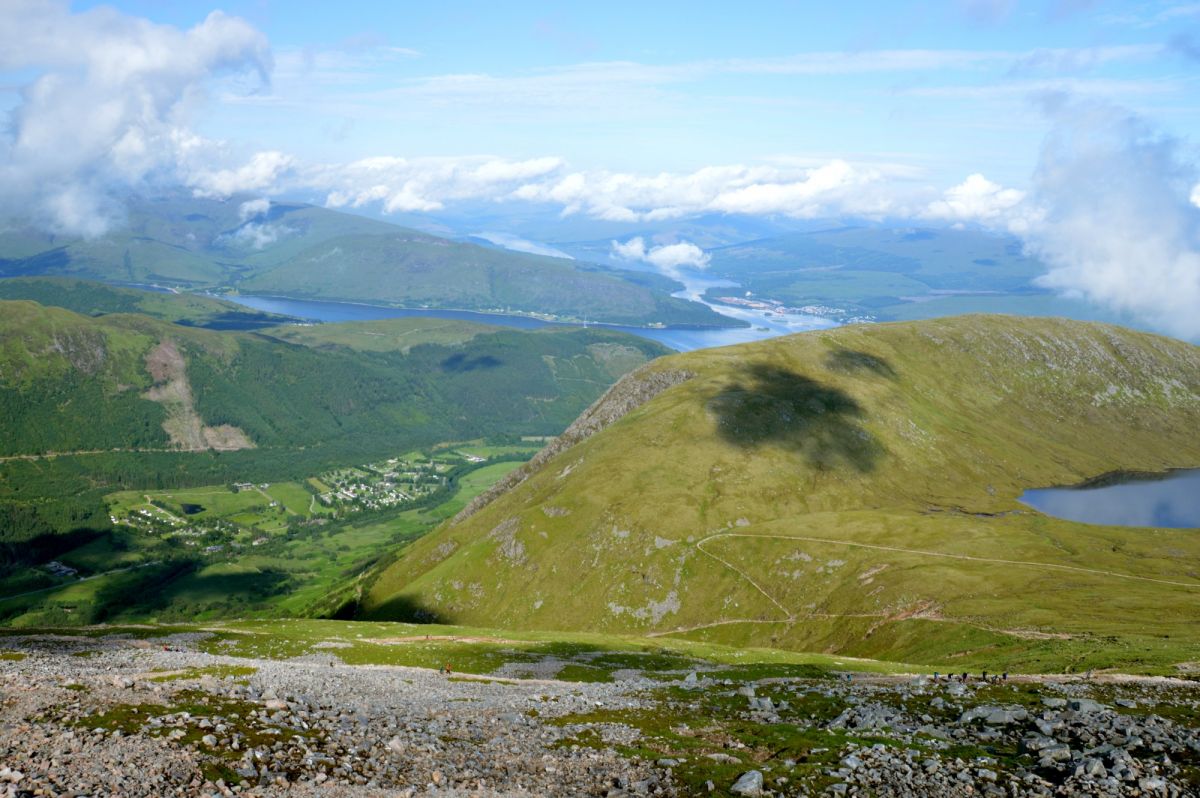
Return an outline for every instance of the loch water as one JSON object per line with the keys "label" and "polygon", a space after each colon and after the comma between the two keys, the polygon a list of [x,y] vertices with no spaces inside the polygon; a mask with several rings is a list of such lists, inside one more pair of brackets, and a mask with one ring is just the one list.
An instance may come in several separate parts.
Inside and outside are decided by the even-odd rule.
{"label": "loch water", "polygon": [[[683,327],[652,328],[604,324],[590,325],[632,334],[657,342],[677,351],[684,351],[756,341],[793,333],[836,326],[836,322],[822,317],[800,314],[778,314],[711,304],[699,298],[709,285],[733,285],[728,282],[697,277],[684,279],[685,289],[674,295],[703,303],[720,314],[746,322],[749,326],[737,328]],[[407,317],[422,317],[454,319],[521,329],[536,329],[550,326],[577,327],[583,325],[547,321],[526,316],[455,310],[397,308],[355,303],[292,299],[280,297],[251,295],[221,295],[223,299],[260,311],[291,316],[312,321],[331,322],[360,321]]]}
{"label": "loch water", "polygon": [[1022,502],[1048,515],[1078,522],[1120,526],[1169,528],[1200,528],[1200,469],[1170,471],[1163,475],[1132,474],[1104,480],[1102,484],[1029,490],[1019,498]]}

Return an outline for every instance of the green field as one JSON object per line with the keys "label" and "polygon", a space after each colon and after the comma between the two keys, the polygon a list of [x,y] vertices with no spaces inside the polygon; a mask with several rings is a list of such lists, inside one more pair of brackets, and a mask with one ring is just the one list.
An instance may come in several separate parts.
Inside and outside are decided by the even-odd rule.
{"label": "green field", "polygon": [[[453,491],[433,505],[354,514],[320,505],[300,483],[288,482],[236,489],[220,485],[168,491],[122,491],[107,496],[111,514],[121,519],[138,519],[139,510],[151,514],[158,522],[125,522],[77,547],[58,554],[58,561],[79,571],[78,577],[50,577],[40,565],[11,569],[0,582],[0,620],[13,627],[44,623],[75,624],[115,620],[175,619],[267,616],[282,617],[333,613],[354,597],[356,583],[378,560],[462,509],[471,499],[522,463],[517,460],[465,466],[466,472],[454,480]],[[480,445],[479,450],[496,449],[494,456],[514,456],[510,449],[528,452],[522,447]]]}

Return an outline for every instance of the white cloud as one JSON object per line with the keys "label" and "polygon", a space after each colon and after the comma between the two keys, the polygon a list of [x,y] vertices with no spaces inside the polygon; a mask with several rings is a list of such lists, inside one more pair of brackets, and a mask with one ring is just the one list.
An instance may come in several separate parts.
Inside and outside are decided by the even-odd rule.
{"label": "white cloud", "polygon": [[1039,48],[1017,58],[1009,71],[1013,74],[1044,72],[1053,73],[1067,73],[1091,70],[1111,63],[1123,61],[1145,61],[1163,54],[1164,46],[1160,44],[1139,44],[1070,48]]}
{"label": "white cloud", "polygon": [[1014,80],[998,83],[933,86],[921,86],[896,90],[897,94],[914,97],[951,100],[978,99],[1013,99],[1024,102],[1031,96],[1051,94],[1065,94],[1109,98],[1120,95],[1137,98],[1152,95],[1174,94],[1187,91],[1190,87],[1189,82],[1173,77],[1161,78],[1131,79],[1105,78],[1054,78],[1035,80]]}
{"label": "white cloud", "polygon": [[929,203],[925,215],[932,218],[962,223],[966,222],[993,225],[1000,223],[1024,229],[1024,220],[1020,218],[1019,208],[1025,196],[1024,192],[1015,189],[1005,188],[977,173],[969,176],[960,184],[947,189],[942,198]]}
{"label": "white cloud", "polygon": [[295,232],[293,228],[286,226],[252,222],[240,227],[230,238],[237,244],[259,250]]}
{"label": "white cloud", "polygon": [[497,232],[478,232],[473,234],[473,237],[485,240],[491,243],[513,251],[558,258],[574,260],[574,257],[567,253],[551,246],[531,241],[512,234]]}
{"label": "white cloud", "polygon": [[113,192],[137,187],[151,180],[178,181],[177,165],[185,153],[179,148],[193,138],[186,134],[187,112],[198,103],[207,80],[217,73],[249,70],[265,77],[272,64],[265,37],[244,21],[216,11],[187,31],[124,15],[106,6],[74,14],[66,3],[17,0],[5,4],[0,14],[0,68],[28,77],[5,133],[0,133],[0,210],[29,215],[62,232],[89,235],[102,234],[109,220],[108,201]]}
{"label": "white cloud", "polygon": [[186,176],[186,183],[192,187],[196,197],[226,198],[239,193],[269,191],[279,184],[281,177],[295,164],[292,157],[278,151],[268,151],[255,154],[247,163],[235,168],[217,169],[201,168]]}
{"label": "white cloud", "polygon": [[327,192],[326,204],[331,207],[362,207],[377,202],[386,213],[403,212],[426,212],[441,209],[447,201],[498,197],[506,194],[522,183],[557,171],[562,165],[561,159],[550,157],[521,160],[512,160],[483,156],[465,156],[457,158],[420,158],[378,157],[365,159],[342,165],[329,165],[310,168],[300,179],[304,185]]}
{"label": "white cloud", "polygon": [[818,167],[803,168],[772,165],[747,166],[743,165],[713,166],[685,174],[640,175],[599,171],[567,173],[554,179],[527,183],[512,193],[514,199],[562,204],[565,214],[583,213],[596,218],[614,221],[658,220],[707,213],[781,214],[802,218],[843,214],[877,216],[890,212],[896,203],[882,184],[884,174],[875,169],[861,167],[836,159]]}
{"label": "white cloud", "polygon": [[1198,208],[1200,208],[1200,183],[1192,187],[1190,195],[1190,202]]}
{"label": "white cloud", "polygon": [[1074,102],[1052,109],[1054,129],[1044,145],[1030,198],[1041,214],[1024,237],[1029,249],[1048,264],[1051,270],[1038,281],[1043,285],[1134,315],[1164,331],[1188,339],[1200,339],[1200,209],[1195,205],[1196,166],[1183,159],[1179,143],[1154,131],[1141,118],[1111,106]]}
{"label": "white cloud", "polygon": [[622,260],[646,262],[668,276],[677,277],[683,268],[706,269],[711,257],[695,244],[685,241],[648,248],[643,238],[639,236],[622,243],[614,240],[610,243],[614,256]]}
{"label": "white cloud", "polygon": [[239,207],[239,219],[244,222],[251,219],[266,215],[270,207],[270,200],[265,198],[261,198],[243,202]]}

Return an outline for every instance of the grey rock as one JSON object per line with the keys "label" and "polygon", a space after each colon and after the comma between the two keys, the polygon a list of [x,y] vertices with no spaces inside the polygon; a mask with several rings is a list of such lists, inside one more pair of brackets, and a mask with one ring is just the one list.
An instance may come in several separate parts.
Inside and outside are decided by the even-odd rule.
{"label": "grey rock", "polygon": [[761,772],[757,770],[751,770],[741,775],[730,788],[730,792],[736,795],[752,797],[761,796],[763,791],[763,776]]}

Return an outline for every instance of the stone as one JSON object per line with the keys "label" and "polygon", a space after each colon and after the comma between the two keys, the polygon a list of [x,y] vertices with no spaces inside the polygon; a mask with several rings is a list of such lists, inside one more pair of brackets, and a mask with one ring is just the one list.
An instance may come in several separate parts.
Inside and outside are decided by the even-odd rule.
{"label": "stone", "polygon": [[716,753],[705,754],[706,757],[717,762],[726,763],[737,763],[742,761],[735,757],[721,752],[714,752]]}
{"label": "stone", "polygon": [[1028,717],[1028,712],[1022,708],[1006,709],[995,708],[984,717],[984,722],[989,725],[1005,725],[1025,721]]}
{"label": "stone", "polygon": [[761,796],[763,789],[763,776],[761,772],[757,770],[751,770],[741,775],[729,789],[732,794],[752,797]]}
{"label": "stone", "polygon": [[1053,745],[1049,746],[1042,750],[1042,758],[1050,760],[1052,762],[1059,762],[1071,759],[1072,751],[1068,745],[1061,743],[1056,743]]}

